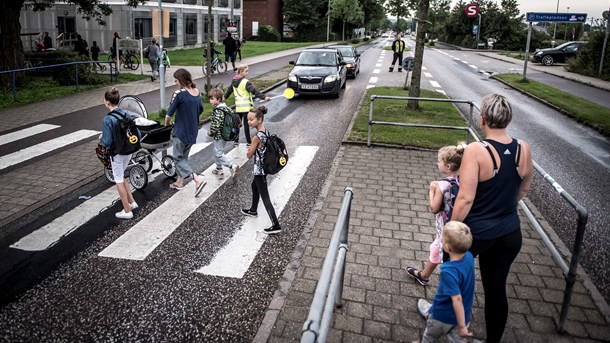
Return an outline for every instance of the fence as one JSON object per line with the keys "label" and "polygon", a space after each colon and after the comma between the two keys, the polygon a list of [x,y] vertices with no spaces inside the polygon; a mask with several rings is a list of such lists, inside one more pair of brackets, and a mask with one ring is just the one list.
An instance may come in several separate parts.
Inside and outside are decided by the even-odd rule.
{"label": "fence", "polygon": [[[109,74],[111,82],[117,80],[118,74],[116,71],[117,70],[115,62],[111,61],[74,61],[76,62],[71,62],[51,65],[26,68],[12,70],[6,71],[0,71],[0,75],[5,74],[11,74],[11,83],[13,99],[13,102],[16,102],[17,89],[16,84],[16,79],[17,73],[26,72],[45,69],[63,67],[73,65],[87,64],[108,63],[110,72]],[[78,92],[79,84],[79,68],[75,66],[75,83],[76,89]]]}
{"label": "fence", "polygon": [[[472,127],[473,120],[472,118],[475,107],[480,112],[478,106],[471,101],[467,100],[444,99],[386,96],[382,96],[372,95],[370,99],[369,124],[367,143],[369,147],[371,143],[373,125],[384,125],[427,128],[438,129],[465,130],[478,141],[480,141],[479,137]],[[413,100],[437,102],[450,102],[456,104],[469,104],[470,108],[468,120],[470,127],[461,127],[406,123],[382,122],[373,120],[374,106],[375,99]],[[557,192],[561,197],[567,201],[570,206],[574,208],[578,216],[575,240],[569,268],[538,222],[522,200],[519,203],[520,208],[523,210],[531,224],[540,235],[545,245],[558,265],[562,269],[566,282],[558,326],[558,332],[564,332],[564,325],[568,312],[574,285],[576,280],[578,263],[587,222],[588,216],[587,210],[581,205],[560,185],[534,161],[533,164],[534,168]]]}
{"label": "fence", "polygon": [[[349,218],[350,216],[351,202],[353,198],[353,190],[348,186],[344,192],[343,202],[336,222],[331,240],[325,258],[323,266],[310,309],[308,317],[303,326],[301,341],[303,343],[320,342],[325,342],[330,328],[334,308],[333,303],[338,307],[342,307],[342,298],[345,264],[348,247]],[[336,258],[334,269],[332,264]]]}

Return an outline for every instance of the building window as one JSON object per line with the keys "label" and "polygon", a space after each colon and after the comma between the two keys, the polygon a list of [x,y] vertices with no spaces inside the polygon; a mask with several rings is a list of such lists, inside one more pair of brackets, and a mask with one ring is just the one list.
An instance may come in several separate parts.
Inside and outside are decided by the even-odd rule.
{"label": "building window", "polygon": [[219,0],[218,2],[218,6],[221,7],[229,7],[229,0]]}
{"label": "building window", "polygon": [[187,18],[189,17],[185,18],[185,33],[188,34],[197,34],[197,22],[196,18]]}
{"label": "building window", "polygon": [[239,9],[241,8],[241,4],[242,0],[233,0],[234,8],[235,9]]}
{"label": "building window", "polygon": [[177,30],[176,32],[177,24],[177,19],[175,18],[171,18],[170,16],[169,25],[169,35],[172,36],[177,36]]}
{"label": "building window", "polygon": [[152,19],[148,18],[134,18],[134,34],[136,39],[138,39],[152,37]]}

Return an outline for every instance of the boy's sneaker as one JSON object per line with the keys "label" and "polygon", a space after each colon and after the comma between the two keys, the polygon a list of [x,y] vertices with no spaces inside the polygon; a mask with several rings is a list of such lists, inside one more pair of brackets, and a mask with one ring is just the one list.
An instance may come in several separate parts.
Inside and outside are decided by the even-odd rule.
{"label": "boy's sneaker", "polygon": [[417,308],[419,314],[425,319],[427,319],[431,305],[429,302],[423,299],[419,299],[418,301]]}
{"label": "boy's sneaker", "polygon": [[241,213],[244,215],[252,217],[257,217],[257,212],[249,209],[241,209]]}
{"label": "boy's sneaker", "polygon": [[223,169],[214,169],[213,171],[212,169],[212,174],[216,175],[222,178],[224,175]]}
{"label": "boy's sneaker", "polygon": [[231,167],[231,177],[234,178],[235,178],[236,175],[239,170],[240,167],[238,165],[234,164]]}
{"label": "boy's sneaker", "polygon": [[134,210],[140,207],[138,205],[135,201],[130,204],[130,209],[133,210]]}
{"label": "boy's sneaker", "polygon": [[115,216],[120,219],[131,219],[133,218],[133,214],[131,211],[127,213],[126,213],[124,210],[124,209],[119,212],[116,213]]}
{"label": "boy's sneaker", "polygon": [[417,268],[408,267],[405,269],[409,276],[410,276],[416,279],[421,285],[426,286],[429,284],[429,279],[424,278],[421,276],[421,272],[416,269]]}
{"label": "boy's sneaker", "polygon": [[263,232],[267,234],[277,234],[281,232],[282,230],[283,229],[279,226],[271,226],[271,227],[264,229]]}

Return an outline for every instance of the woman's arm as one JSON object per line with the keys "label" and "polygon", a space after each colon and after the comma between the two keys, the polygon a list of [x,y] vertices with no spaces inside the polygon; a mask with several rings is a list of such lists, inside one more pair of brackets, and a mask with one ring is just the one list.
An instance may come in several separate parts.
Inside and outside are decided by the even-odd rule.
{"label": "woman's arm", "polygon": [[260,140],[258,136],[259,135],[256,135],[252,137],[252,142],[247,152],[247,158],[249,159],[256,153],[256,149],[258,148],[260,144]]}
{"label": "woman's arm", "polygon": [[526,193],[530,188],[532,183],[533,175],[533,165],[530,147],[526,142],[520,140],[521,144],[521,158],[520,163],[519,172],[522,178],[522,182],[519,189],[518,194],[518,201],[525,197]]}
{"label": "woman's arm", "polygon": [[429,192],[429,207],[431,212],[435,214],[439,212],[441,209],[443,202],[443,194],[437,181],[433,181],[430,183]]}
{"label": "woman's arm", "polygon": [[475,142],[468,145],[464,152],[460,169],[459,178],[459,191],[455,202],[451,220],[462,222],[468,214],[472,206],[475,197],[478,184],[480,167],[478,162],[477,155],[484,152],[483,148],[479,143]]}

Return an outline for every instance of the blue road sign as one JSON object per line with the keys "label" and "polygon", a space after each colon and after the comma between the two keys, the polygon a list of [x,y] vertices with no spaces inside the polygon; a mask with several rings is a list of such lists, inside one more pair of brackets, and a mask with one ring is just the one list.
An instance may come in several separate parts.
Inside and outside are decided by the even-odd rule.
{"label": "blue road sign", "polygon": [[526,16],[528,22],[562,22],[579,23],[583,23],[586,21],[587,15],[586,13],[546,13],[528,12]]}

